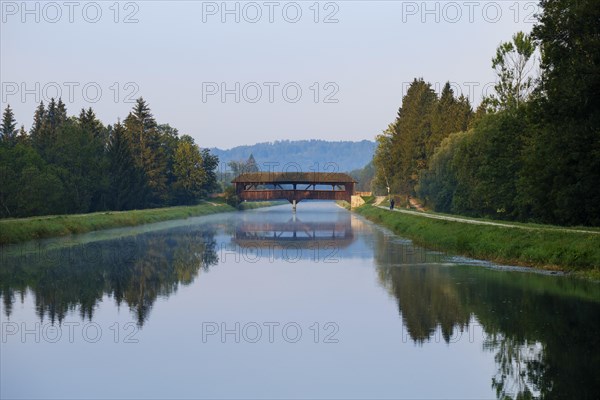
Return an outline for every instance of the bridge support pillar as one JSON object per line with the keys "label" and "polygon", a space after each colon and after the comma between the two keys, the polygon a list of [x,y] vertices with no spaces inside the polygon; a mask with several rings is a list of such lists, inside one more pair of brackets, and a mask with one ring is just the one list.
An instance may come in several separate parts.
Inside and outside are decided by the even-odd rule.
{"label": "bridge support pillar", "polygon": [[292,209],[294,213],[296,212],[296,208],[297,204],[296,200],[292,200]]}

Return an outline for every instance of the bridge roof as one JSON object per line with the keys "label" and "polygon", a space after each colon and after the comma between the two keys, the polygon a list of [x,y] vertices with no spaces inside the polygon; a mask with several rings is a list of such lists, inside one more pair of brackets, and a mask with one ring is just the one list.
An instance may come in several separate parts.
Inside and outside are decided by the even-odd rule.
{"label": "bridge roof", "polygon": [[357,182],[349,175],[344,173],[326,172],[254,172],[250,173],[242,173],[233,180],[232,183],[254,183],[258,184],[281,183],[308,183],[335,184],[350,183]]}

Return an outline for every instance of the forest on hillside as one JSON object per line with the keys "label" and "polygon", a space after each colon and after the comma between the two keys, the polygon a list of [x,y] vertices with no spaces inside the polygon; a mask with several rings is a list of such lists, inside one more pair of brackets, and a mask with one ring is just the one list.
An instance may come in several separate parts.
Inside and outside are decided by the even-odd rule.
{"label": "forest on hillside", "polygon": [[67,116],[67,109],[61,99],[51,100],[47,106],[42,103],[36,109],[30,131],[18,127],[9,104],[5,109],[0,127],[0,218],[56,214],[86,213],[95,211],[141,209],[174,205],[195,204],[218,187],[216,172],[218,158],[205,149],[200,149],[191,136],[179,134],[176,129],[167,124],[158,124],[146,102],[140,97],[124,121],[105,126],[97,119],[93,109],[81,110],[79,116]]}
{"label": "forest on hillside", "polygon": [[541,0],[542,11],[531,34],[517,32],[510,41],[500,44],[492,60],[492,67],[498,76],[494,94],[485,98],[474,113],[467,98],[454,94],[448,83],[437,96],[430,83],[415,78],[404,97],[396,118],[378,138],[374,160],[375,174],[373,187],[381,193],[391,192],[417,196],[436,211],[495,218],[569,225],[600,225],[600,23],[600,8],[595,0]]}
{"label": "forest on hillside", "polygon": [[279,140],[272,142],[259,143],[252,145],[237,146],[227,150],[212,148],[210,152],[219,157],[221,165],[221,170],[225,170],[231,162],[240,162],[245,161],[252,155],[260,169],[265,171],[272,170],[280,172],[288,169],[294,172],[298,167],[305,172],[315,171],[336,172],[346,172],[363,167],[371,161],[375,148],[375,142],[366,140],[356,142],[350,141],[329,141],[312,139],[314,140]]}

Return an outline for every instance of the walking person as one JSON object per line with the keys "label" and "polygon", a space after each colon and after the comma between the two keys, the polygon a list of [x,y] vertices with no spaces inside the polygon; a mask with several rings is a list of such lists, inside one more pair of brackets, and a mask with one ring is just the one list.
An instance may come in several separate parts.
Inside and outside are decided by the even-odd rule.
{"label": "walking person", "polygon": [[394,209],[395,201],[393,198],[390,201],[390,210],[393,210]]}

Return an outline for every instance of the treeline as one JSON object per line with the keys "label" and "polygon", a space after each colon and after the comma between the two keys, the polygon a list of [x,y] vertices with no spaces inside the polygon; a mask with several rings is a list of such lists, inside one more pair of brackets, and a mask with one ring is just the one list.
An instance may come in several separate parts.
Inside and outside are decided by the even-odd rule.
{"label": "treeline", "polygon": [[375,176],[375,168],[373,160],[366,165],[362,168],[353,170],[348,173],[357,181],[355,187],[355,191],[365,192],[369,192],[373,190],[373,180]]}
{"label": "treeline", "polygon": [[222,170],[232,162],[240,162],[240,160],[247,160],[251,154],[256,158],[258,167],[265,171],[281,171],[288,170],[293,171],[299,169],[305,172],[317,171],[322,172],[345,172],[364,167],[371,159],[376,145],[373,141],[364,140],[359,142],[347,141],[329,141],[312,139],[292,141],[286,140],[256,144],[248,146],[237,146],[227,150],[223,150],[215,148],[211,150],[214,154],[218,156],[222,164]]}
{"label": "treeline", "polygon": [[[436,211],[487,217],[570,225],[600,225],[600,43],[597,39],[600,35],[600,10],[593,1],[542,0],[543,11],[530,36],[520,32],[498,47],[491,64],[498,76],[494,95],[484,99],[476,112],[472,111],[467,99],[455,97],[447,84],[438,99],[430,84],[420,79],[413,82],[405,96],[395,121],[379,138],[374,162],[376,169],[375,183],[380,189],[390,187],[391,192],[418,196]],[[539,76],[534,73],[539,55],[541,60]]]}
{"label": "treeline", "polygon": [[22,125],[19,131],[10,105],[4,110],[0,132],[0,217],[22,217],[38,215],[80,213],[109,210],[126,210],[196,203],[218,187],[215,170],[219,160],[206,149],[201,150],[188,135],[179,136],[178,130],[166,124],[158,124],[146,102],[140,97],[124,121],[106,127],[98,120],[92,109],[82,110],[78,116],[68,117],[63,101],[51,99],[47,106],[41,103],[35,112],[31,129],[27,133]]}

